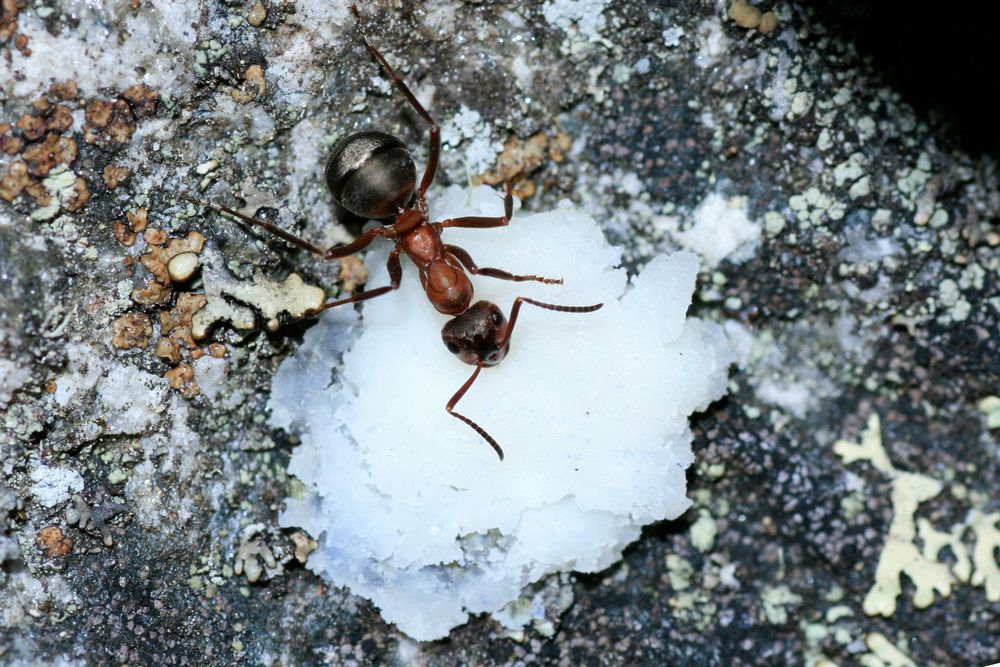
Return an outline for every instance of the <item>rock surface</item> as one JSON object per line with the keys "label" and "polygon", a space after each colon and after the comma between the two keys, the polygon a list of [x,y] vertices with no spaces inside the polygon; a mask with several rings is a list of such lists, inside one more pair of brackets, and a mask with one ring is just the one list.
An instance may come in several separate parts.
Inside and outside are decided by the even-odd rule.
{"label": "rock surface", "polygon": [[[1000,384],[1000,194],[995,162],[967,157],[879,79],[850,45],[795,5],[726,6],[689,1],[651,10],[649,3],[569,0],[513,4],[435,1],[383,11],[362,5],[372,37],[441,122],[446,143],[438,183],[498,182],[520,170],[526,210],[546,210],[567,196],[598,218],[634,270],[665,250],[710,248],[697,211],[730,209],[719,238],[743,240],[700,275],[693,315],[722,323],[742,351],[729,396],[694,421],[696,462],[688,483],[695,506],[681,519],[649,529],[619,564],[599,575],[548,579],[525,602],[544,611],[530,631],[513,637],[483,617],[455,631],[448,641],[417,645],[383,622],[371,604],[325,585],[301,566],[315,545],[308,535],[278,526],[277,515],[298,483],[285,472],[294,438],[265,424],[270,379],[310,324],[254,305],[258,275],[278,285],[294,270],[308,287],[358,283],[357,264],[320,261],[177,197],[184,191],[257,215],[326,246],[347,239],[356,223],[335,209],[322,181],[323,157],[340,136],[369,126],[399,134],[423,163],[426,130],[380,75],[339,2],[152,2],[3,4],[0,21],[0,390],[0,662],[12,664],[513,664],[519,662],[737,665],[810,664],[988,664],[996,661],[1000,489],[996,398]],[[213,286],[204,269],[176,284],[163,259],[194,231],[205,238],[199,262],[249,293],[217,297],[206,339],[194,340],[191,323]],[[915,554],[896,591],[887,554]]]}

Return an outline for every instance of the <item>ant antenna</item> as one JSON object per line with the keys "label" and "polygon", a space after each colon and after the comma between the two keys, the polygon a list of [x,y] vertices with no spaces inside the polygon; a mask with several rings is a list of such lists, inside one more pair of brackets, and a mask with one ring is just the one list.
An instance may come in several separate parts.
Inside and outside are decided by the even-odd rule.
{"label": "ant antenna", "polygon": [[472,420],[461,414],[453,411],[453,408],[461,399],[476,379],[483,367],[483,363],[479,363],[471,376],[459,389],[450,400],[446,406],[446,410],[449,414],[470,426],[474,430],[494,449],[501,461],[504,459],[504,454],[502,449],[492,436]]}
{"label": "ant antenna", "polygon": [[498,345],[501,348],[509,343],[522,303],[527,303],[545,309],[558,312],[577,313],[587,313],[596,311],[602,307],[603,303],[587,306],[568,306],[537,301],[526,297],[517,297],[512,307],[509,321],[504,335]]}
{"label": "ant antenna", "polygon": [[177,194],[182,198],[188,201],[234,217],[245,222],[252,224],[261,228],[304,250],[320,255],[325,255],[323,249],[296,236],[267,221],[252,217],[235,210],[210,201],[194,197],[185,191]]}

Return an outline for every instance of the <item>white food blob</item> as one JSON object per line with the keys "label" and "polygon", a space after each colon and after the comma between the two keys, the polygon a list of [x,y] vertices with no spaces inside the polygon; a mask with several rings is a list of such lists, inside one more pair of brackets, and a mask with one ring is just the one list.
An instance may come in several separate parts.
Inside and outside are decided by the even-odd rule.
{"label": "white food blob", "polygon": [[[401,289],[364,303],[362,322],[350,306],[329,310],[309,332],[295,357],[284,361],[272,385],[270,424],[302,435],[289,468],[308,488],[305,498],[290,499],[281,524],[304,528],[322,542],[307,567],[373,601],[400,630],[421,641],[443,637],[473,614],[498,611],[516,599],[525,586],[558,571],[596,572],[613,564],[646,523],[678,517],[687,507],[685,469],[693,462],[688,416],[723,395],[732,354],[718,325],[686,317],[698,269],[696,255],[686,252],[654,258],[629,287],[618,249],[609,245],[594,220],[566,204],[552,212],[515,216],[506,229],[447,229],[444,242],[465,247],[479,266],[565,279],[565,285],[517,283],[473,275],[477,298],[495,301],[507,316],[517,295],[564,305],[605,304],[601,310],[586,314],[558,313],[523,304],[505,361],[485,370],[456,408],[486,429],[504,447],[504,461],[472,429],[446,413],[443,406],[474,370],[450,355],[439,335],[446,318],[429,304],[413,266],[406,259]],[[488,187],[467,191],[451,186],[431,205],[433,218],[502,214],[502,201]],[[388,283],[384,265],[389,244],[380,242],[367,259],[370,289]]]}

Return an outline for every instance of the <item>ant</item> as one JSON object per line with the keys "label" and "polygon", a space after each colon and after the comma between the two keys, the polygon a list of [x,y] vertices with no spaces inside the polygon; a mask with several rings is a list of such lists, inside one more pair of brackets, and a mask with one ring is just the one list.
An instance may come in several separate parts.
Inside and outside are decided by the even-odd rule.
{"label": "ant", "polygon": [[386,262],[391,284],[322,305],[312,313],[381,296],[399,287],[402,275],[400,256],[404,252],[416,266],[428,299],[439,312],[454,317],[442,328],[442,338],[449,351],[465,363],[475,366],[475,371],[446,404],[445,410],[480,434],[503,461],[503,450],[493,437],[471,419],[453,410],[484,368],[497,365],[508,353],[511,337],[522,303],[557,312],[586,313],[598,310],[603,305],[567,306],[541,302],[525,297],[515,298],[508,322],[498,305],[484,300],[472,304],[473,288],[467,273],[505,280],[562,284],[562,279],[551,279],[533,275],[517,275],[496,268],[478,267],[464,248],[443,243],[440,232],[449,227],[480,228],[504,227],[511,221],[513,210],[512,183],[506,183],[503,217],[462,217],[430,222],[425,195],[434,178],[440,154],[440,127],[365,34],[358,9],[352,5],[358,31],[363,43],[417,114],[429,125],[430,146],[427,166],[417,187],[415,162],[402,140],[379,131],[363,131],[344,138],[335,147],[325,169],[325,180],[336,202],[353,214],[370,219],[393,219],[393,223],[370,228],[352,242],[325,250],[272,224],[182,192],[185,199],[248,222],[324,259],[339,259],[363,250],[379,236],[396,242]]}

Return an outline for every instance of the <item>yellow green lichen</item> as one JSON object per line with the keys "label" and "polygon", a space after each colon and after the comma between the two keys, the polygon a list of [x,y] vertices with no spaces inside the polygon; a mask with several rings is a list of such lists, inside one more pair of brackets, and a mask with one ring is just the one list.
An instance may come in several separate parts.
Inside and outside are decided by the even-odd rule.
{"label": "yellow green lichen", "polygon": [[717,528],[714,520],[710,512],[706,508],[699,510],[699,517],[692,525],[690,530],[692,545],[701,552],[707,552],[712,549],[717,533]]}
{"label": "yellow green lichen", "polygon": [[992,429],[996,429],[1000,428],[1000,396],[991,395],[983,398],[978,402],[977,407],[986,417],[987,428]]}
{"label": "yellow green lichen", "polygon": [[881,633],[874,632],[866,635],[865,641],[870,653],[860,656],[859,663],[865,667],[916,667],[916,665],[905,652],[893,644]]}
{"label": "yellow green lichen", "polygon": [[[915,608],[926,608],[935,600],[935,593],[948,597],[954,584],[968,582],[985,587],[989,601],[1000,601],[1000,569],[993,555],[994,549],[1000,546],[1000,513],[986,515],[974,509],[968,521],[957,524],[947,531],[936,530],[927,519],[914,520],[920,504],[935,497],[944,489],[944,483],[938,479],[921,474],[898,471],[892,464],[882,444],[879,416],[872,414],[858,444],[840,439],[834,445],[834,450],[846,464],[861,460],[868,461],[878,470],[891,480],[892,521],[876,568],[875,581],[864,600],[863,609],[867,615],[891,616],[895,612],[897,599],[901,594],[901,574],[907,574],[915,588],[912,599]],[[962,538],[968,528],[976,537],[976,544],[971,559]],[[953,554],[955,562],[950,565],[939,560],[941,553],[946,547]]]}
{"label": "yellow green lichen", "polygon": [[782,584],[777,586],[767,588],[763,592],[762,600],[767,621],[773,624],[782,624],[788,621],[788,607],[793,607],[801,603],[802,599],[798,594],[793,593],[787,585]]}

